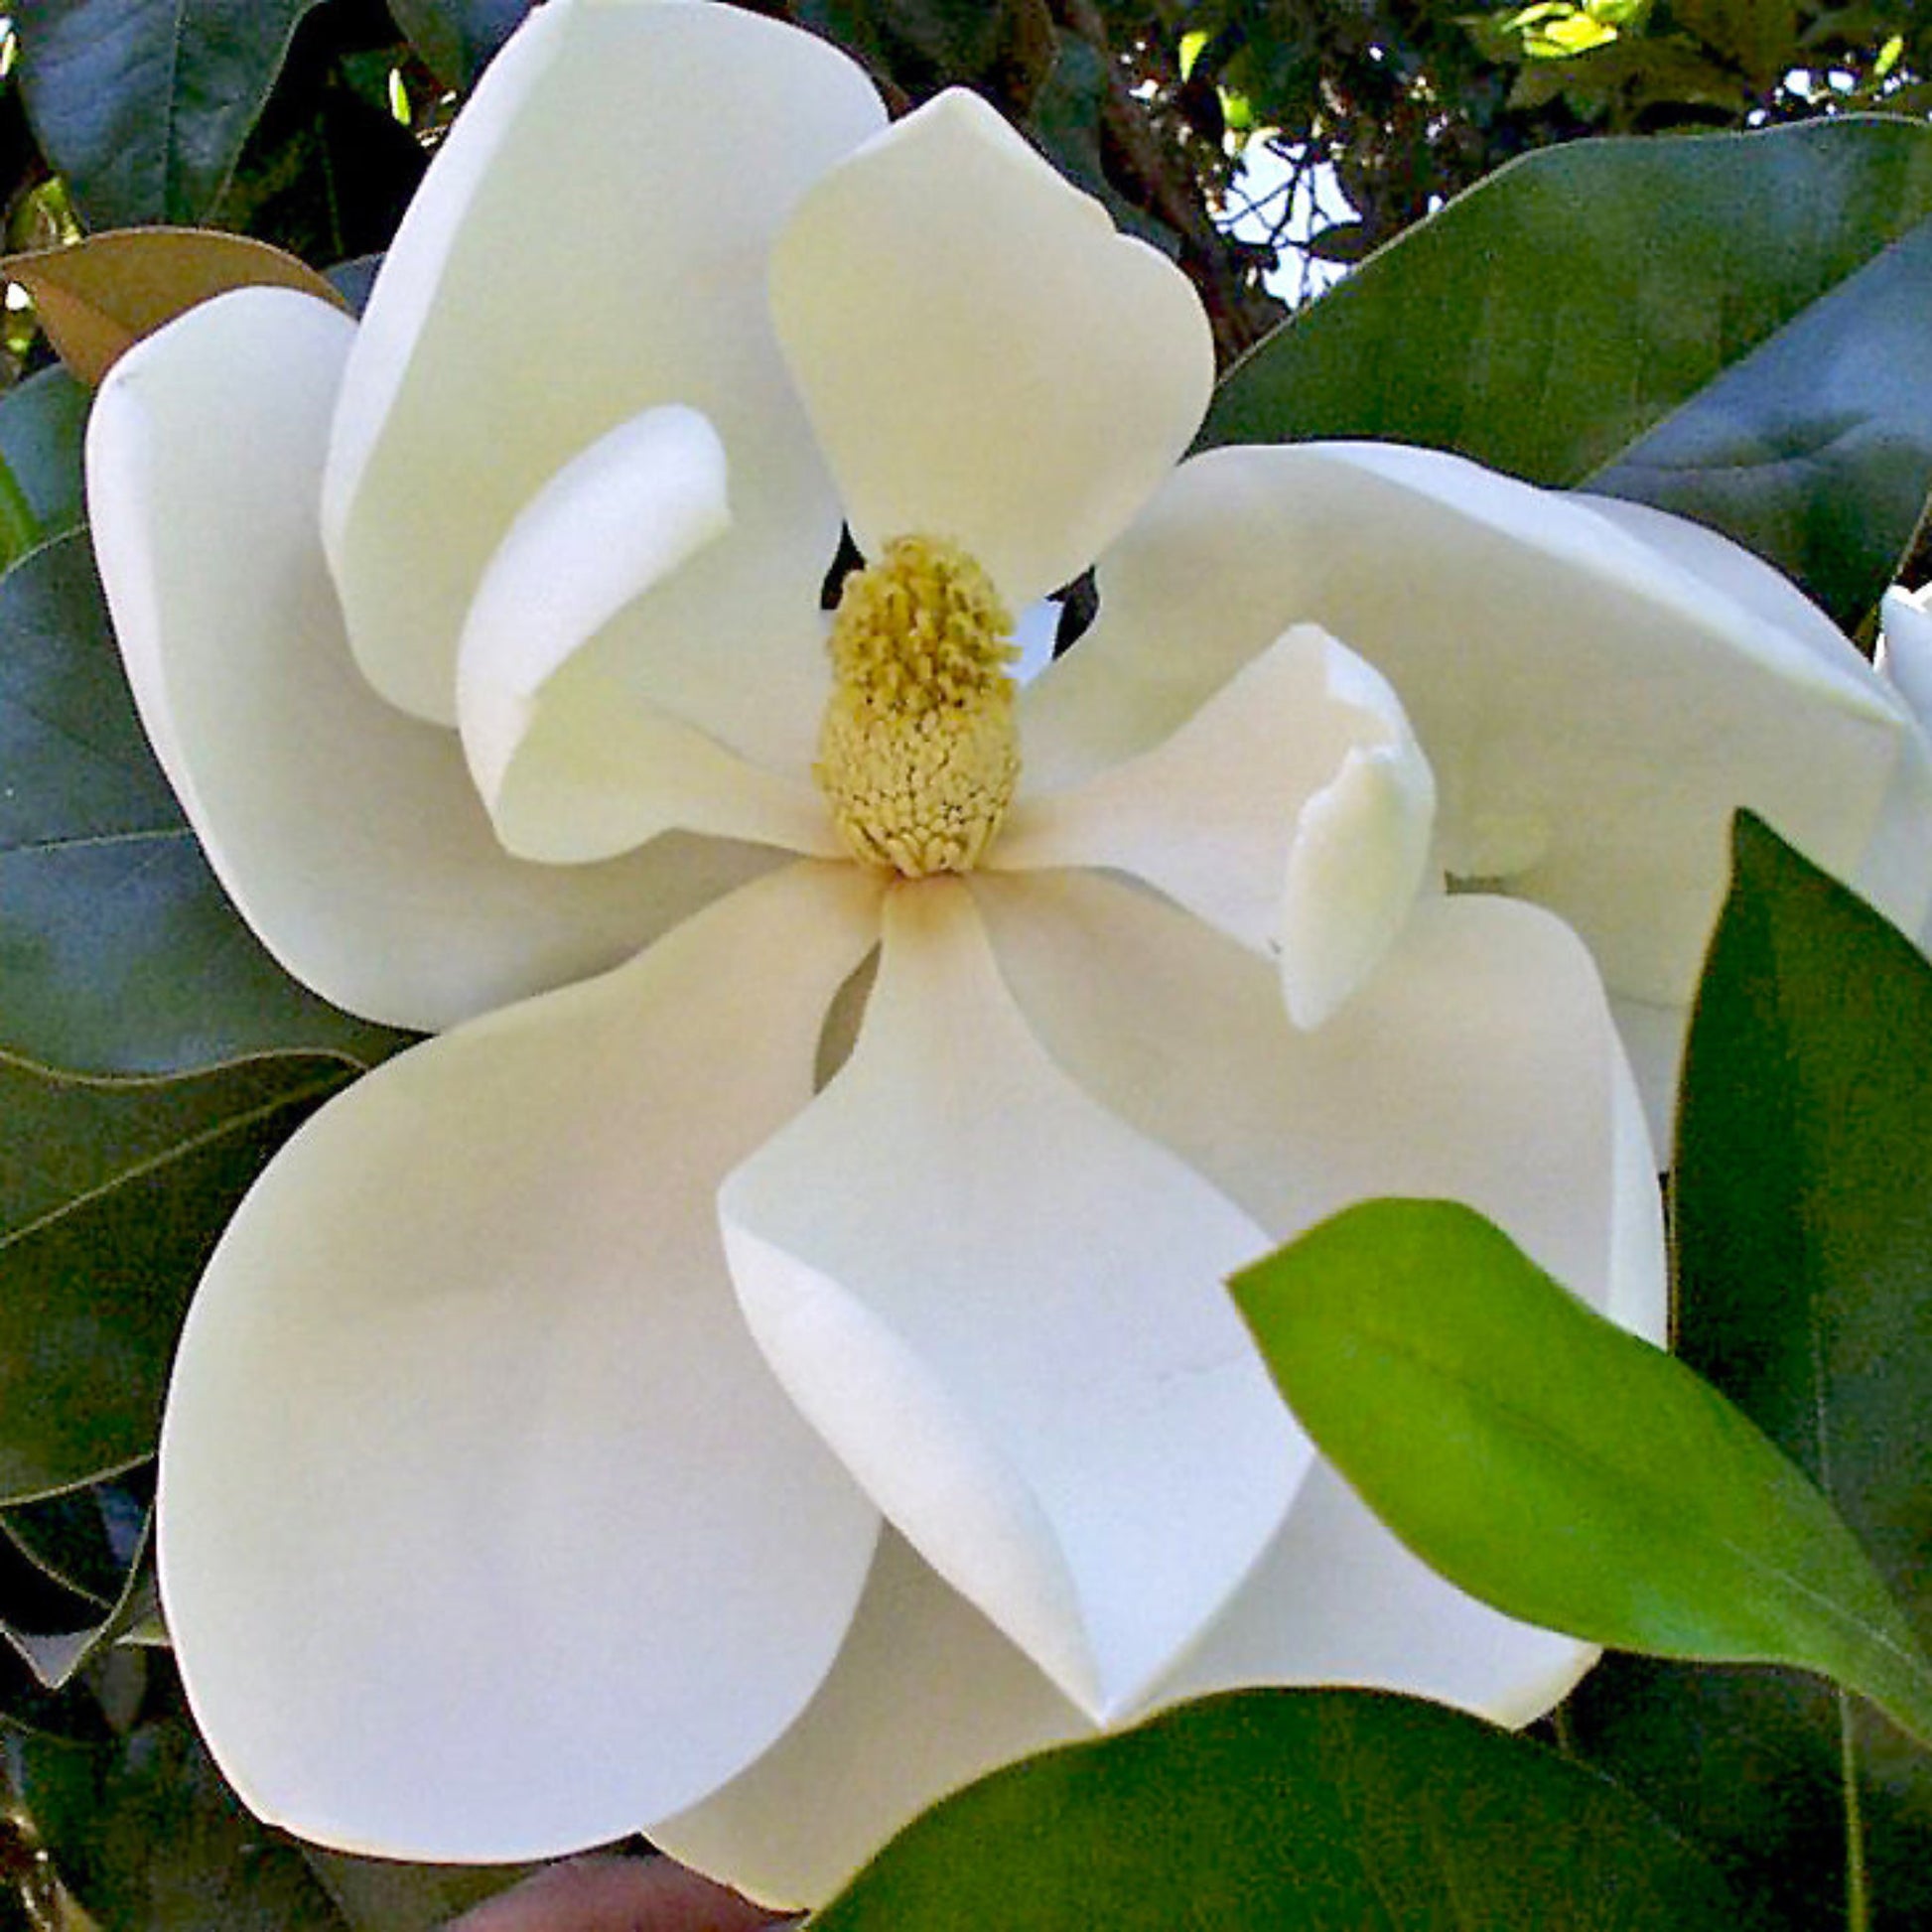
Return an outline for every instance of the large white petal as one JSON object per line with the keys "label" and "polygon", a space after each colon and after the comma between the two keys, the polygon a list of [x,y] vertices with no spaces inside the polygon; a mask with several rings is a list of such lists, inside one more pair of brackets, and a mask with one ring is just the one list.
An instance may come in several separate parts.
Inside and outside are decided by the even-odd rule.
{"label": "large white petal", "polygon": [[1152,1694],[1156,1705],[1256,1684],[1361,1686],[1433,1698],[1512,1726],[1530,1723],[1560,1703],[1599,1655],[1595,1645],[1516,1621],[1458,1590],[1408,1551],[1325,1462],[1318,1462],[1308,1477],[1284,1528],[1244,1587],[1196,1650]]}
{"label": "large white petal", "polygon": [[1091,1734],[1093,1727],[1027,1658],[888,1527],[844,1650],[814,1701],[787,1733],[741,1776],[689,1812],[648,1826],[650,1838],[671,1855],[774,1905],[821,1904],[903,1824],[943,1795],[1022,1755]]}
{"label": "large white petal", "polygon": [[[1641,1110],[1588,956],[1559,921],[1529,904],[1472,897],[1425,900],[1379,972],[1324,1029],[1303,1034],[1285,1025],[1269,970],[1218,935],[1143,893],[1095,876],[977,881],[1002,970],[1045,1046],[1096,1096],[1203,1172],[1283,1239],[1357,1199],[1390,1193],[1462,1199],[1488,1214],[1581,1298],[1636,1331],[1661,1341],[1669,1320],[1659,1191]],[[1353,1682],[1421,1692],[1516,1724],[1550,1707],[1589,1663],[1589,1648],[1499,1616],[1432,1577],[1319,1462],[1266,1556],[1198,1647],[1149,1696],[1154,1703],[1238,1683]]]}
{"label": "large white petal", "polygon": [[878,1515],[785,1400],[743,1327],[718,1245],[716,1179],[805,1101],[825,1004],[875,933],[876,892],[854,869],[792,868],[719,903],[614,975],[491,1015],[387,1063],[318,1115],[270,1166],[225,1232],[193,1306],[174,1372],[161,1449],[161,1590],[191,1703],[223,1769],[256,1812],[348,1850],[427,1859],[522,1859],[583,1847],[698,1799],[759,1753],[803,1708],[836,1655],[870,1565]]}
{"label": "large white petal", "polygon": [[809,1109],[731,1177],[720,1194],[728,1257],[755,1334],[791,1395],[910,1543],[1088,1712],[1102,1718],[1135,1697],[1226,1598],[1281,1519],[1309,1455],[1219,1284],[1268,1245],[1256,1225],[1187,1168],[1072,1087],[1030,1035],[998,977],[966,884],[943,877],[896,887],[887,899],[885,954],[852,1059]]}
{"label": "large white petal", "polygon": [[[1741,546],[1700,524],[1643,503],[1587,494],[1578,498],[1704,582],[1784,638],[1809,650],[1830,671],[1868,685],[1876,681],[1837,625],[1788,579]],[[1870,833],[1855,867],[1842,873],[1844,880],[1908,931],[1932,925],[1932,748],[1905,746],[1894,760]],[[1895,674],[1881,636],[1874,668],[1918,722],[1922,742],[1929,718],[1923,700],[1932,694]],[[1632,1044],[1641,1077],[1645,1071],[1642,1053]]]}
{"label": "large white petal", "polygon": [[[1888,803],[1902,763],[1924,765],[1927,752],[1898,702],[1847,644],[1827,655],[1816,630],[1766,622],[1771,592],[1741,602],[1703,568],[1635,535],[1637,524],[1440,454],[1372,445],[1222,449],[1186,465],[1101,569],[1101,614],[1091,633],[1029,689],[1024,745],[1035,783],[1055,784],[1155,743],[1295,620],[1318,622],[1384,672],[1400,695],[1440,786],[1439,831],[1449,869],[1552,905],[1584,934],[1614,992],[1665,1006],[1685,1004],[1727,877],[1729,818],[1748,804],[1822,865],[1853,878],[1895,820]],[[1920,853],[1916,879],[1893,887],[1893,912],[1911,924],[1932,883],[1932,854]],[[1752,578],[1768,568],[1742,557],[1731,575]]]}
{"label": "large white petal", "polygon": [[1368,975],[1397,935],[1422,885],[1429,855],[1435,796],[1433,778],[1394,694],[1381,675],[1313,625],[1295,626],[1238,671],[1166,741],[1060,792],[1022,795],[989,860],[997,868],[1109,867],[1136,875],[1253,950],[1278,958],[1290,1013],[1300,1026],[1320,1025]]}
{"label": "large white petal", "polygon": [[[392,701],[439,722],[454,723],[458,631],[480,575],[517,509],[561,464],[617,424],[660,402],[686,403],[714,421],[734,462],[736,519],[700,572],[703,646],[729,652],[743,675],[728,719],[691,719],[771,761],[810,743],[810,734],[764,686],[765,658],[817,644],[786,613],[811,610],[837,541],[840,514],[772,339],[764,293],[765,256],[780,223],[809,182],[883,123],[883,110],[862,71],[823,41],[739,9],[638,0],[549,0],[493,62],[431,168],[379,274],[339,413],[325,503],[327,542],[360,664]],[[689,632],[645,598],[606,641],[619,665],[644,661]]]}
{"label": "large white petal", "polygon": [[266,289],[235,292],[200,307],[126,353],[103,384],[88,425],[87,480],[94,543],[119,641],[144,724],[222,884],[269,950],[306,985],[351,1011],[396,1025],[431,1029],[613,964],[766,861],[712,841],[670,840],[617,864],[567,871],[508,859],[491,832],[454,735],[403,716],[371,692],[351,663],[319,541],[318,496],[326,434],[354,325],[333,308],[298,294]]}
{"label": "large white petal", "polygon": [[[840,847],[823,799],[800,767],[781,775],[755,764],[648,699],[649,679],[621,679],[591,644],[613,616],[702,556],[730,526],[726,454],[713,428],[696,410],[665,404],[618,426],[559,471],[520,512],[484,572],[465,623],[458,668],[459,713],[466,755],[500,838],[521,857],[573,862],[615,856],[674,827],[772,843],[818,856],[839,856]],[[706,680],[714,687],[712,709],[726,708],[747,667],[723,640],[693,625],[683,686]],[[823,651],[793,666],[811,672],[790,700],[805,719],[821,711],[826,680]],[[823,623],[813,603],[795,612],[795,625],[819,634]]]}
{"label": "large white petal", "polygon": [[1636,1097],[1593,966],[1573,933],[1540,907],[1476,895],[1424,898],[1377,973],[1323,1029],[1306,1034],[1288,1025],[1269,968],[1204,925],[1130,885],[1094,875],[981,875],[974,880],[1002,972],[1040,1043],[1100,1103],[1178,1154],[1282,1241],[1362,1197],[1403,1194],[1462,1199],[1497,1221],[1542,1265],[1593,1306],[1655,1339],[1664,1331],[1664,1271],[1656,1172]]}
{"label": "large white petal", "polygon": [[1211,332],[1189,283],[1163,255],[1115,231],[1101,206],[1071,188],[983,100],[954,89],[901,120],[813,187],[780,238],[772,264],[772,300],[779,336],[841,488],[858,544],[871,556],[897,535],[947,537],[975,555],[1016,611],[1081,572],[1127,523],[1193,437],[1214,377]]}

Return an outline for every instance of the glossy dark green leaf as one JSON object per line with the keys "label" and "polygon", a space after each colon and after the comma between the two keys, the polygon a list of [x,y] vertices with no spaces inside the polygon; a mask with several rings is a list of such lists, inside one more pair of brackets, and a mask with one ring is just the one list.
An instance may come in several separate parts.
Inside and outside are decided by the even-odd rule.
{"label": "glossy dark green leaf", "polygon": [[424,63],[449,86],[466,89],[473,85],[483,69],[529,10],[532,0],[389,0],[390,13]]}
{"label": "glossy dark green leaf", "polygon": [[346,1921],[293,1843],[249,1816],[225,1785],[185,1719],[171,1716],[142,1723],[124,1736],[89,1746],[30,1738],[13,1750],[26,1809],[64,1880],[104,1932],[345,1932]]}
{"label": "glossy dark green leaf", "polygon": [[[1820,1482],[1868,1550],[1925,1642],[1932,1634],[1932,966],[1884,920],[1747,816],[1737,823],[1733,883],[1715,936],[1691,1028],[1678,1140],[1679,1350]],[[1824,1839],[1843,1838],[1839,1714],[1829,1699],[1756,1684],[1720,1688],[1685,1671],[1607,1674],[1579,1699],[1579,1742],[1742,1868],[1757,1862],[1781,1825],[1766,1815],[1783,1795],[1768,1775],[1710,1785],[1686,1776],[1678,1761],[1690,1743],[1717,1734],[1734,1761],[1790,1767],[1785,1789],[1806,1780]],[[1876,1926],[1932,1923],[1932,1761],[1862,1713],[1854,1725]]]}
{"label": "glossy dark green leaf", "polygon": [[145,1539],[153,1492],[152,1469],[139,1469],[127,1476],[0,1511],[0,1531],[38,1567],[70,1589],[104,1606],[120,1593]]}
{"label": "glossy dark green leaf", "polygon": [[1709,1866],[1624,1794],[1535,1743],[1445,1708],[1373,1693],[1254,1691],[1201,1700],[1121,1735],[1045,1753],[986,1777],[910,1824],[812,1924],[815,1932],[1176,1932],[1176,1928],[1268,1928],[1268,1932],[1447,1932],[1520,1926],[1551,1932],[1736,1931],[1735,1907]]}
{"label": "glossy dark green leaf", "polygon": [[56,367],[37,372],[0,396],[0,454],[35,513],[45,540],[74,529],[83,519],[82,446],[90,393],[63,369]]}
{"label": "glossy dark green leaf", "polygon": [[45,1064],[106,1074],[163,1074],[215,1064],[253,1051],[333,1051],[368,1065],[404,1036],[345,1015],[297,985],[263,950],[216,885],[147,745],[120,668],[87,538],[77,531],[50,541],[0,578],[0,1048]]}
{"label": "glossy dark green leaf", "polygon": [[1932,333],[1903,321],[1932,305],[1932,126],[1874,117],[1846,117],[1744,135],[1576,143],[1527,155],[1397,240],[1253,351],[1224,381],[1202,436],[1205,443],[1334,437],[1382,438],[1452,449],[1547,485],[1603,485],[1721,525],[1800,579],[1842,621],[1857,622],[1875,602],[1909,541],[1932,481]]}
{"label": "glossy dark green leaf", "polygon": [[153,1453],[168,1363],[189,1298],[231,1208],[277,1146],[313,1108],[351,1076],[343,1062],[311,1056],[261,1058],[217,1071],[141,1085],[78,1083],[0,1059],[0,1120],[6,1123],[9,1157],[0,1172],[0,1502],[20,1501],[86,1482]]}
{"label": "glossy dark green leaf", "polygon": [[47,158],[66,181],[86,226],[100,228],[159,221],[196,222],[206,215],[218,198],[282,67],[296,25],[318,0],[255,0],[241,7],[224,0],[119,0],[110,8],[88,0],[21,0],[12,12],[20,44],[17,77],[31,122]]}
{"label": "glossy dark green leaf", "polygon": [[1780,565],[1850,628],[1856,628],[1897,573],[1932,483],[1932,339],[1924,324],[1932,292],[1932,219],[1921,222],[1710,384],[1699,396],[1587,480],[1587,487],[1673,510],[1720,529]]}
{"label": "glossy dark green leaf", "polygon": [[1458,1202],[1375,1200],[1345,1211],[1233,1280],[1234,1293],[1282,1391],[1314,1442],[1402,1541],[1461,1587],[1520,1618],[1620,1648],[1702,1660],[1793,1663],[1861,1692],[1923,1740],[1932,1740],[1932,1668],[1870,1564],[1817,1487],[1730,1404],[1678,1360],[1599,1317],[1534,1265],[1498,1228]]}
{"label": "glossy dark green leaf", "polygon": [[[114,1595],[104,1602],[75,1602],[51,1615],[54,1605],[18,1615],[10,1613],[0,1632],[46,1690],[58,1692],[66,1688],[91,1659],[130,1633],[158,1626],[158,1590],[150,1555],[148,1530],[144,1527],[139,1544]],[[19,1546],[9,1538],[8,1549],[18,1554]]]}

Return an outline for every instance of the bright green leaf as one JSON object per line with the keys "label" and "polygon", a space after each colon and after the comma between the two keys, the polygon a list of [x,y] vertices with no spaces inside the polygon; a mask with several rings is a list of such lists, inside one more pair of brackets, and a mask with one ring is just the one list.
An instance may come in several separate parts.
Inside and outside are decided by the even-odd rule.
{"label": "bright green leaf", "polygon": [[1531,1741],[1443,1707],[1360,1691],[1249,1691],[1176,1708],[1129,1733],[1051,1751],[997,1772],[937,1806],[905,1829],[812,1924],[814,1932],[1176,1932],[1177,1928],[1241,1928],[1257,1932],[1454,1932],[1454,1928],[1538,1927],[1540,1932],[1736,1932],[1736,1911],[1709,1866],[1623,1793]]}
{"label": "bright green leaf", "polygon": [[1234,1294],[1287,1400],[1319,1448],[1402,1540],[1452,1582],[1512,1615],[1608,1645],[1673,1657],[1795,1664],[1861,1692],[1923,1740],[1932,1741],[1932,1669],[1867,1559],[1816,1487],[1724,1398],[1681,1363],[1584,1307],[1479,1214],[1453,1201],[1373,1201],[1347,1210],[1235,1279]]}
{"label": "bright green leaf", "polygon": [[90,0],[19,0],[12,12],[20,47],[15,77],[41,148],[68,185],[89,228],[201,220],[213,207],[274,84],[298,22],[319,0],[252,0],[242,7],[225,0],[119,0],[107,9]]}
{"label": "bright green leaf", "polygon": [[6,1122],[9,1156],[0,1177],[0,1502],[20,1501],[78,1484],[143,1459],[154,1449],[167,1369],[191,1293],[232,1208],[274,1150],[313,1108],[351,1076],[339,1060],[286,1055],[160,1083],[77,1083],[0,1058],[0,1119]]}
{"label": "bright green leaf", "polygon": [[1404,235],[1257,347],[1223,382],[1203,433],[1204,444],[1365,436],[1454,449],[1545,485],[1608,485],[1719,524],[1795,575],[1845,623],[1861,621],[1889,580],[1932,485],[1932,331],[1913,326],[1932,299],[1932,126],[1876,117],[1844,117],[1745,135],[1576,143],[1527,155]]}
{"label": "bright green leaf", "polygon": [[314,1050],[373,1064],[404,1036],[343,1014],[298,986],[263,950],[215,883],[145,741],[126,686],[84,531],[44,544],[0,579],[0,1048],[47,1065],[110,1074],[164,1074],[215,1064],[253,1051]]}

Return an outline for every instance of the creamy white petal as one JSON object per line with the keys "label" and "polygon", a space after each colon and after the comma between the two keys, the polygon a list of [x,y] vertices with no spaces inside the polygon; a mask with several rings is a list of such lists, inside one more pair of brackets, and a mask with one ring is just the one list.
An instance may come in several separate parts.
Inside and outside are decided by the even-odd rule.
{"label": "creamy white petal", "polygon": [[[616,615],[679,571],[731,527],[726,455],[712,426],[695,410],[665,404],[618,426],[559,471],[520,512],[484,572],[466,621],[458,665],[458,709],[469,765],[504,845],[522,857],[569,863],[611,857],[674,827],[766,842],[822,857],[839,850],[823,799],[801,772],[780,776],[749,761],[599,667],[586,647]],[[808,717],[820,707],[823,671],[792,698]],[[735,654],[709,637],[714,668],[732,665]],[[797,620],[816,628],[816,611],[806,607]]]}
{"label": "creamy white petal", "polygon": [[[1435,453],[1368,444],[1220,450],[1185,465],[1101,569],[1101,614],[1091,633],[1029,689],[1025,745],[1035,783],[1053,785],[1155,743],[1295,620],[1318,622],[1377,666],[1396,688],[1438,780],[1441,851],[1450,870],[1551,905],[1583,933],[1616,993],[1666,1006],[1686,1002],[1727,875],[1729,818],[1748,804],[1821,864],[1853,878],[1897,822],[1890,790],[1928,756],[1897,702],[1849,646],[1828,652],[1815,625],[1793,630],[1763,621],[1777,595],[1726,596],[1707,563],[1696,569],[1589,506]],[[1915,879],[1891,887],[1896,917],[1932,889],[1932,854],[1924,854]],[[1742,558],[1732,572],[1751,578],[1767,568]]]}
{"label": "creamy white petal", "polygon": [[288,291],[241,290],[199,307],[122,357],[100,389],[88,426],[86,482],[95,548],[124,659],[145,727],[223,886],[270,951],[303,983],[350,1011],[393,1024],[430,1030],[611,965],[767,862],[758,854],[708,841],[670,840],[617,864],[564,871],[506,857],[472,786],[456,736],[396,713],[355,672],[322,555],[316,515],[325,437],[354,326],[334,308]]}
{"label": "creamy white petal", "polygon": [[1023,794],[989,859],[997,869],[1105,866],[1134,874],[1253,950],[1278,958],[1290,1013],[1300,1026],[1318,1026],[1354,991],[1395,939],[1425,879],[1434,810],[1434,780],[1394,694],[1381,675],[1315,626],[1295,626],[1240,669],[1166,741],[1061,792]]}
{"label": "creamy white petal", "polygon": [[[1532,905],[1471,897],[1424,900],[1378,975],[1320,1032],[1299,1033],[1284,1024],[1268,970],[1208,929],[1141,892],[1096,876],[978,881],[1002,970],[1045,1046],[1104,1103],[1169,1144],[1285,1240],[1352,1201],[1389,1193],[1463,1199],[1492,1217],[1575,1293],[1635,1331],[1662,1340],[1669,1316],[1659,1195],[1645,1121],[1587,955],[1561,923]],[[1437,1697],[1508,1723],[1522,1723],[1553,1705],[1591,1661],[1589,1647],[1515,1623],[1464,1597],[1405,1552],[1323,1463],[1317,1463],[1269,1552],[1197,1647],[1148,1697],[1155,1704],[1240,1683],[1365,1683]]]}
{"label": "creamy white petal", "polygon": [[845,1648],[813,1703],[784,1736],[740,1777],[689,1812],[648,1826],[649,1837],[670,1855],[777,1907],[821,1904],[903,1824],[943,1795],[1024,1754],[1092,1734],[1092,1726],[1032,1663],[888,1527]]}
{"label": "creamy white petal", "polygon": [[895,888],[887,899],[884,958],[852,1058],[807,1112],[731,1176],[720,1195],[728,1255],[753,1331],[794,1400],[913,1546],[1096,1719],[1121,1708],[1198,1632],[1279,1524],[1310,1451],[1268,1382],[1220,1282],[1269,1244],[1254,1223],[1174,1158],[1096,1106],[1038,1049],[1000,982],[966,885],[940,877]]}
{"label": "creamy white petal", "polygon": [[683,586],[693,623],[669,623],[647,598],[604,642],[616,661],[678,687],[680,667],[657,662],[667,645],[729,652],[738,675],[728,717],[686,715],[745,752],[776,762],[810,741],[764,678],[817,640],[784,614],[811,610],[837,541],[840,513],[772,339],[763,285],[767,249],[798,196],[820,172],[883,124],[883,110],[862,71],[825,42],[739,9],[637,0],[549,0],[493,62],[434,162],[379,274],[339,413],[325,503],[326,538],[360,664],[391,701],[433,720],[454,723],[458,631],[479,578],[515,512],[559,466],[614,426],[660,402],[684,402],[712,419],[733,459],[735,523]]}
{"label": "creamy white petal", "polygon": [[1591,962],[1575,935],[1540,907],[1476,895],[1424,898],[1378,972],[1323,1029],[1304,1033],[1287,1024],[1269,968],[1206,926],[1123,881],[1072,873],[974,877],[1003,975],[1041,1045],[1107,1109],[1164,1144],[1237,1202],[1279,1242],[1358,1199],[1394,1193],[1461,1199],[1496,1220],[1542,1265],[1589,1303],[1653,1339],[1665,1331],[1665,1279],[1656,1171],[1635,1092]]}
{"label": "creamy white petal", "polygon": [[1330,1464],[1318,1462],[1309,1475],[1286,1524],[1251,1578],[1200,1645],[1152,1695],[1153,1706],[1256,1684],[1360,1686],[1429,1697],[1514,1727],[1531,1722],[1559,1704],[1600,1654],[1594,1645],[1511,1619],[1455,1588],[1409,1552],[1355,1495]]}
{"label": "creamy white petal", "polygon": [[896,535],[948,537],[978,558],[1016,611],[1078,574],[1122,530],[1194,435],[1214,379],[1211,332],[1189,283],[1164,256],[1136,239],[1117,235],[1101,206],[1071,188],[982,99],[953,89],[902,119],[812,188],[780,238],[772,266],[772,308],[784,349],[839,483],[858,545],[871,556]]}
{"label": "creamy white petal", "polygon": [[[1856,866],[1839,876],[1909,932],[1932,926],[1932,747],[1923,743],[1929,716],[1919,700],[1932,692],[1892,674],[1881,634],[1875,666],[1868,666],[1833,621],[1787,578],[1739,545],[1698,523],[1645,504],[1587,494],[1578,498],[1682,567],[1785,638],[1808,649],[1832,674],[1880,689],[1886,679],[1920,728],[1920,745],[1904,747],[1893,762],[1873,826]],[[1640,1044],[1632,1037],[1633,1058],[1644,1072]]]}
{"label": "creamy white petal", "polygon": [[160,1582],[173,1639],[197,1720],[228,1776],[258,1815],[344,1849],[420,1859],[518,1860],[585,1847],[700,1797],[756,1758],[804,1707],[833,1661],[863,1588],[878,1514],[785,1400],[744,1328],[718,1247],[716,1179],[805,1102],[824,1006],[876,932],[876,891],[852,868],[799,867],[735,894],[615,974],[484,1018],[388,1062],[319,1114],[269,1167],[224,1233],[189,1315],[169,1397],[160,1469]]}

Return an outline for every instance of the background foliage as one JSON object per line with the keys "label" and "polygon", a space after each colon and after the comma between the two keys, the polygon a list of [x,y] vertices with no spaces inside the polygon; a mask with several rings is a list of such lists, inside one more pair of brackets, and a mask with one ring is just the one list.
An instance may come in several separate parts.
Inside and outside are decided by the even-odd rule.
{"label": "background foliage", "polygon": [[[1915,5],[1784,0],[771,0],[759,5],[848,47],[897,107],[961,82],[985,93],[1126,225],[1174,256],[1202,293],[1228,370],[1207,439],[1375,434],[1453,446],[1542,482],[1607,490],[1699,514],[1775,558],[1856,632],[1912,545],[1932,479],[1932,382],[1922,325],[1932,280],[1932,28]],[[0,1108],[8,1122],[0,1226],[0,1927],[413,1932],[503,1879],[367,1865],[299,1849],[245,1817],[188,1726],[159,1636],[147,1564],[148,1461],[174,1324],[229,1204],[304,1114],[400,1041],[331,1012],[282,978],[228,911],[140,737],[109,640],[82,520],[78,451],[87,393],[54,362],[26,282],[11,283],[0,331]],[[1685,1356],[1831,1491],[1926,1641],[1926,1319],[1932,1229],[1878,1150],[1932,1141],[1927,1081],[1895,1041],[1932,1029],[1926,968],[1749,828],[1693,1049],[1680,1185]],[[1878,1927],[1921,1925],[1932,1910],[1932,1786],[1923,1752],[1816,1680],[1628,1657],[1592,1676],[1539,1749],[1374,1704],[1229,1706],[976,1797],[827,1920],[882,1925],[969,1844],[1159,1783],[1202,1752],[1272,1776],[1298,1750],[1384,1858],[1436,1874],[1396,1821],[1416,1818],[1417,1765],[1499,1779],[1513,1796],[1465,1876],[1504,1869],[1510,1819],[1533,1803],[1559,1838],[1652,1846],[1680,1922],[1796,1926],[1835,1922],[1857,1864]],[[22,0],[0,41],[0,210],[15,254],[129,225],[207,224],[275,243],[353,290],[364,284],[440,137],[528,0]],[[1724,315],[1664,376],[1637,315],[1660,286],[1681,316]],[[941,1887],[960,1923],[1016,1923],[992,1854],[988,1892]],[[1250,1847],[1254,1817],[1205,1815],[1188,1844]],[[1875,1012],[1837,1000],[1848,958],[1889,990]],[[1711,141],[1877,108],[1909,120]],[[1332,1778],[1370,1746],[1392,1753],[1387,1779],[1358,1790]],[[1823,1229],[1809,1210],[1824,1168],[1855,1176]],[[1765,1281],[1804,1285],[1802,1309],[1766,1303]],[[1521,158],[1605,133],[1643,141]],[[1346,273],[1339,290],[1280,325],[1307,292]],[[1850,1140],[1820,1139],[1856,1097]],[[1766,451],[1811,465],[1793,485]],[[1446,206],[1513,161],[1499,185]]]}

